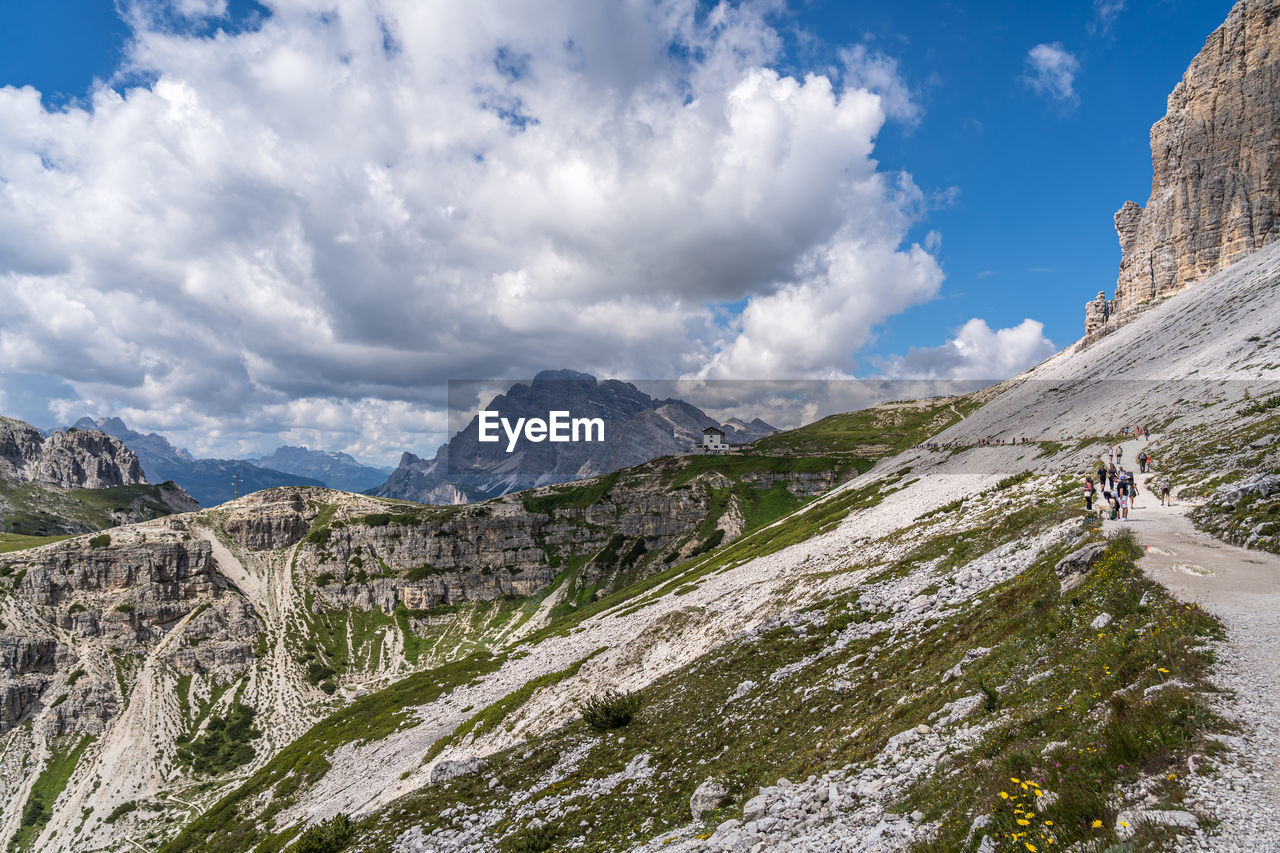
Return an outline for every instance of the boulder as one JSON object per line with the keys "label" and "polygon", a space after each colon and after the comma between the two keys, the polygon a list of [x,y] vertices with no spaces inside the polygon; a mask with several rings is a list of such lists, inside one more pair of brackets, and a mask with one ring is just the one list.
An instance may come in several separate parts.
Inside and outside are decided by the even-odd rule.
{"label": "boulder", "polygon": [[690,800],[690,809],[692,817],[695,821],[700,820],[703,814],[713,811],[723,805],[729,795],[729,789],[721,782],[714,779],[706,779],[694,792]]}
{"label": "boulder", "polygon": [[1060,593],[1064,594],[1080,586],[1089,572],[1101,557],[1107,546],[1103,541],[1086,545],[1066,556],[1055,565],[1055,573],[1059,580],[1060,586]]}
{"label": "boulder", "polygon": [[1127,840],[1135,835],[1139,824],[1144,823],[1177,829],[1194,830],[1199,826],[1198,820],[1192,813],[1182,810],[1137,810],[1122,811],[1117,817],[1115,828],[1117,836],[1122,840]]}
{"label": "boulder", "polygon": [[483,771],[487,765],[483,758],[472,758],[461,760],[444,760],[439,762],[431,769],[430,782],[434,784],[448,781],[466,776],[475,775]]}

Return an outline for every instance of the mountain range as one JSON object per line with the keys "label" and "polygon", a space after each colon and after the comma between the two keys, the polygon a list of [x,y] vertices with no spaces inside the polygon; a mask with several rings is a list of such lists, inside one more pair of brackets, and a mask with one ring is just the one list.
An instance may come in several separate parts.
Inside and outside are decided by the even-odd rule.
{"label": "mountain range", "polygon": [[44,435],[32,425],[0,415],[0,535],[0,551],[27,537],[83,533],[200,508],[185,491],[173,483],[148,484],[135,454],[120,441],[99,431],[73,428]]}
{"label": "mountain range", "polygon": [[245,460],[195,458],[187,450],[176,447],[163,436],[156,433],[143,434],[131,429],[119,417],[102,417],[95,420],[84,416],[72,426],[82,430],[96,430],[118,439],[135,453],[148,480],[155,482],[171,480],[179,484],[203,506],[214,506],[248,493],[278,486],[325,486],[321,480],[260,466]]}
{"label": "mountain range", "polygon": [[278,448],[270,454],[259,458],[247,460],[262,468],[320,481],[330,488],[344,491],[361,492],[381,486],[394,469],[387,467],[383,468],[364,465],[347,453],[333,451],[313,450],[303,446],[291,446],[285,445]]}
{"label": "mountain range", "polygon": [[664,455],[687,452],[700,442],[704,427],[722,428],[729,443],[747,443],[778,431],[758,418],[748,423],[735,419],[723,424],[693,405],[678,399],[655,399],[629,383],[613,379],[599,381],[589,374],[564,369],[542,371],[529,383],[517,383],[488,403],[487,408],[514,423],[519,418],[547,418],[550,411],[567,411],[575,418],[599,418],[604,422],[603,440],[561,443],[521,441],[513,452],[508,452],[505,439],[494,443],[480,442],[477,414],[428,460],[406,453],[384,485],[369,492],[374,495],[434,504],[446,504],[493,497],[522,489],[602,475]]}

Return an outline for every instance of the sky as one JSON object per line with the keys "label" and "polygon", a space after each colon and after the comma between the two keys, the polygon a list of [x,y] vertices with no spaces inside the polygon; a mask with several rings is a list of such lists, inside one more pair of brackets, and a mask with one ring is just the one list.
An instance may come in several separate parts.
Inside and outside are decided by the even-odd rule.
{"label": "sky", "polygon": [[689,381],[872,378],[999,379],[1019,372],[1081,336],[1084,301],[1113,288],[1120,255],[1111,216],[1127,198],[1144,203],[1150,190],[1149,126],[1163,115],[1167,95],[1231,3],[1124,0],[1042,4],[824,0],[561,0],[522,4],[409,0],[48,0],[0,5],[0,412],[47,428],[88,416],[120,415],[135,429],[160,431],[199,455],[252,456],[286,442],[348,452],[371,463],[392,464],[405,449],[427,456],[446,435],[445,386],[449,380],[521,376],[560,366],[623,378]]}

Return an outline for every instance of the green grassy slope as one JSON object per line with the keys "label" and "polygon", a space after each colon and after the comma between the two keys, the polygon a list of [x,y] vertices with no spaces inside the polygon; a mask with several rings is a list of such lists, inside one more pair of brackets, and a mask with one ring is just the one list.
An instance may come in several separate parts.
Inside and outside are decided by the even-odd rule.
{"label": "green grassy slope", "polygon": [[0,479],[0,532],[29,536],[42,537],[91,532],[117,526],[116,516],[127,516],[129,521],[143,521],[172,514],[176,511],[166,497],[178,494],[172,484],[119,486],[103,489],[85,489],[65,490],[39,483],[13,483]]}

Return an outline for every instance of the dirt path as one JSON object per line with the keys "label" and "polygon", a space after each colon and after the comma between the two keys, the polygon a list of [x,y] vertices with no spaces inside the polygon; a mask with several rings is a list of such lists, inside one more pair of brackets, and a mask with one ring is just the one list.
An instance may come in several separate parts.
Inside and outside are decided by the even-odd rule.
{"label": "dirt path", "polygon": [[[1215,835],[1188,840],[1188,849],[1234,850],[1251,849],[1280,850],[1280,677],[1280,556],[1231,546],[1196,530],[1186,513],[1193,505],[1176,502],[1172,507],[1159,506],[1158,474],[1138,474],[1140,494],[1127,522],[1104,521],[1104,532],[1130,528],[1148,551],[1140,563],[1147,575],[1184,600],[1194,601],[1221,619],[1228,631],[1228,641],[1219,649],[1213,682],[1229,692],[1218,705],[1221,713],[1241,724],[1240,736],[1225,739],[1232,751],[1222,774],[1194,775],[1188,779],[1188,800],[1195,809],[1221,822]],[[1123,444],[1126,466],[1137,468],[1136,457],[1144,442],[1130,441]]]}

